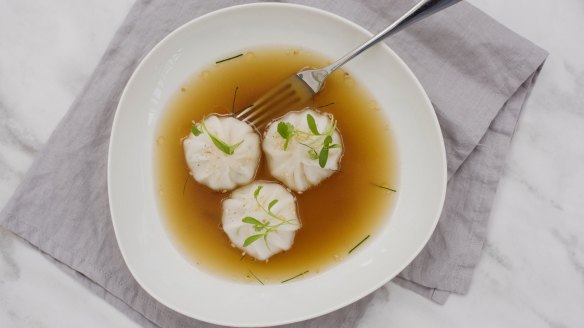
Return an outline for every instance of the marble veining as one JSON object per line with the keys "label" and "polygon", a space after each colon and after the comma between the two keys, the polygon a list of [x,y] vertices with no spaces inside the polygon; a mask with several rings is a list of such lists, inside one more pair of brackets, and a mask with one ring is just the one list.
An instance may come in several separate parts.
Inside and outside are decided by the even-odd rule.
{"label": "marble veining", "polygon": [[572,265],[572,269],[579,274],[584,283],[584,246],[581,240],[581,236],[578,236],[574,234],[568,234],[568,236],[562,236],[560,231],[556,229],[552,229],[552,236],[557,239],[557,241],[563,245],[567,255]]}
{"label": "marble veining", "polygon": [[0,285],[18,280],[20,276],[20,269],[17,263],[13,257],[13,247],[14,239],[10,236],[8,231],[0,230],[0,263],[2,264],[0,267]]}
{"label": "marble veining", "polygon": [[[451,297],[442,307],[392,283],[375,292],[372,302],[358,327],[584,327],[584,187],[584,128],[584,45],[580,42],[584,28],[584,2],[580,0],[563,0],[561,6],[555,0],[468,0],[499,21],[548,50],[550,55],[518,125],[494,204],[487,242],[468,295]],[[32,0],[2,0],[0,4],[0,208],[6,203],[38,152],[87,80],[114,33],[134,0],[58,0],[43,2]],[[138,327],[135,323],[72,279],[43,255],[7,231],[0,230],[0,327]]]}
{"label": "marble veining", "polygon": [[487,241],[485,244],[483,249],[484,255],[490,258],[503,268],[510,271],[514,269],[512,261],[506,254],[495,245]]}

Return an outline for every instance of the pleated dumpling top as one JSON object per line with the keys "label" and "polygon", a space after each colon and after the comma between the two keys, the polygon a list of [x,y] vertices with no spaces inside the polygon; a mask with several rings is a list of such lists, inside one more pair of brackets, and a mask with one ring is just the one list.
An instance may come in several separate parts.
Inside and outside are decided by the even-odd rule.
{"label": "pleated dumpling top", "polygon": [[312,108],[307,108],[301,111],[291,112],[270,124],[267,128],[262,145],[267,161],[271,175],[286,185],[290,189],[300,193],[319,184],[339,170],[340,162],[343,152],[343,146],[341,136],[336,126],[336,122],[332,114],[322,113]]}
{"label": "pleated dumpling top", "polygon": [[198,123],[193,123],[192,130],[188,137],[184,139],[183,145],[186,161],[193,177],[196,181],[214,190],[224,192],[249,183],[254,179],[261,158],[260,137],[251,126],[235,118],[212,115]]}
{"label": "pleated dumpling top", "polygon": [[293,244],[296,232],[301,226],[297,211],[296,199],[287,189],[277,183],[262,181],[257,181],[246,186],[236,189],[228,198],[223,201],[222,222],[222,227],[233,245],[258,260],[266,260],[270,257],[282,251],[290,249]]}

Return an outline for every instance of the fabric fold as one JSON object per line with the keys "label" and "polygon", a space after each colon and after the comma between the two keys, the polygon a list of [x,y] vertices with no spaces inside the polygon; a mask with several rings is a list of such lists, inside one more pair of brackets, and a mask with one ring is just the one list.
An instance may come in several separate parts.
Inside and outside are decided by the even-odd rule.
{"label": "fabric fold", "polygon": [[[503,169],[505,156],[519,117],[539,70],[536,70],[521,86],[499,112],[478,144],[448,183],[445,204],[440,220],[434,233],[426,246],[416,258],[399,276],[408,282],[397,281],[403,286],[441,303],[446,301],[445,291],[463,294],[469,289],[474,269],[478,263],[487,232],[488,218],[499,180]],[[434,296],[433,292],[441,292],[439,297]],[[466,195],[461,197],[455,195]]]}
{"label": "fabric fold", "polygon": [[509,37],[513,32],[484,14],[476,15],[476,8],[469,5],[455,5],[446,12],[440,13],[419,24],[414,25],[388,40],[389,44],[409,65],[428,93],[438,115],[446,142],[448,161],[448,174],[450,178],[479,142],[497,114],[508,100],[520,87],[543,63],[548,54],[525,39]]}

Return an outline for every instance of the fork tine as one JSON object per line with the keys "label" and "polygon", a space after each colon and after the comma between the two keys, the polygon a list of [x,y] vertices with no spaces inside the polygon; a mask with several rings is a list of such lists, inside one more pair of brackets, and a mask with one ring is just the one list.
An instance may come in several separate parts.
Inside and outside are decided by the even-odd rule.
{"label": "fork tine", "polygon": [[274,88],[269,91],[252,105],[236,113],[235,117],[252,124],[259,130],[264,128],[267,123],[272,119],[282,115],[284,111],[289,110],[295,105],[311,98],[315,94],[306,83],[295,75],[282,82]]}
{"label": "fork tine", "polygon": [[279,85],[272,89],[261,97],[261,98],[256,101],[253,106],[257,108],[261,107],[265,105],[275,97],[279,95],[287,90],[291,87],[291,84],[286,80]]}
{"label": "fork tine", "polygon": [[275,95],[281,92],[283,89],[289,86],[283,83],[265,94],[253,104],[243,109],[236,113],[235,117],[239,119],[245,120],[247,121],[249,117],[246,117],[247,114],[253,111],[262,106],[268,101]]}
{"label": "fork tine", "polygon": [[242,120],[250,122],[250,117],[268,102],[273,99],[273,97],[284,91],[291,85],[286,80],[279,85],[274,88],[270,90],[259,99],[252,105],[247,107],[236,113],[235,117]]}
{"label": "fork tine", "polygon": [[289,98],[294,97],[294,90],[290,90],[286,89],[283,93],[273,95],[271,98],[257,106],[253,106],[254,108],[252,113],[248,115],[246,119],[249,121],[253,121],[256,116],[265,112],[272,108],[276,108],[278,107]]}
{"label": "fork tine", "polygon": [[260,115],[252,120],[251,122],[256,128],[261,129],[267,125],[272,119],[279,117],[281,112],[288,110],[294,105],[300,102],[301,99],[298,97],[292,97],[294,98],[289,98],[288,102],[285,103],[278,107],[273,107],[265,111]]}
{"label": "fork tine", "polygon": [[251,105],[236,113],[235,118],[245,120],[245,118],[244,118],[247,113],[253,110],[254,106],[252,105]]}

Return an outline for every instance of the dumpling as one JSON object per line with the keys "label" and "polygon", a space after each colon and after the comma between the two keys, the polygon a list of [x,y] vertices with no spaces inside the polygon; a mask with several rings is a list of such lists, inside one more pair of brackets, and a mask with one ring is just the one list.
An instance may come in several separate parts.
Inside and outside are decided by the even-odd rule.
{"label": "dumpling", "polygon": [[307,108],[301,111],[290,112],[269,125],[262,144],[266,156],[269,169],[272,176],[279,180],[292,190],[302,192],[316,185],[333,174],[338,170],[343,152],[343,148],[341,136],[337,128],[333,115],[319,112],[312,108]]}
{"label": "dumpling", "polygon": [[223,200],[222,226],[233,245],[241,249],[247,254],[259,260],[265,260],[281,251],[291,249],[296,232],[301,226],[297,213],[297,207],[295,197],[285,188],[279,184],[262,181],[258,181],[235,190],[228,199]]}
{"label": "dumpling", "polygon": [[186,161],[193,177],[196,181],[218,191],[226,191],[251,182],[255,176],[261,155],[259,136],[251,126],[237,119],[230,117],[222,117],[213,115],[208,117],[198,124],[194,122],[189,137],[184,139],[183,144]]}

